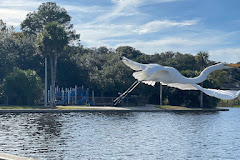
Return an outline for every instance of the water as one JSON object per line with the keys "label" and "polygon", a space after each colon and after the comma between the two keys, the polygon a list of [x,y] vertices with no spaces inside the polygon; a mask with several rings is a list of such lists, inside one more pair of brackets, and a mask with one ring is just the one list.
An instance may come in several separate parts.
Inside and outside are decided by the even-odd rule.
{"label": "water", "polygon": [[240,155],[240,108],[230,108],[229,112],[201,113],[170,113],[166,112],[154,113],[80,113],[54,114],[25,114],[0,114],[0,152],[2,152],[31,157],[41,160],[110,160],[127,160],[131,159],[142,160],[160,160],[164,159],[168,160],[205,159],[217,160],[222,159],[239,159]]}

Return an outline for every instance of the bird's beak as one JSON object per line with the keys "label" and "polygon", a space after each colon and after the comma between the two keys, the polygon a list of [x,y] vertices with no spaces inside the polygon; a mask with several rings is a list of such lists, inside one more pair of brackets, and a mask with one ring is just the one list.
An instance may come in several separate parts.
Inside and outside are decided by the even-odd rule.
{"label": "bird's beak", "polygon": [[240,67],[240,64],[229,64],[226,66],[233,67]]}

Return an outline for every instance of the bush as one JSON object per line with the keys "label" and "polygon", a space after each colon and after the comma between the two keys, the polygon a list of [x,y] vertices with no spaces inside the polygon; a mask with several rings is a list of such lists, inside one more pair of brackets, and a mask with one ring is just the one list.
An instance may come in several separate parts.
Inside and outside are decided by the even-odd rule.
{"label": "bush", "polygon": [[35,104],[37,100],[38,100],[42,97],[43,91],[43,85],[41,79],[36,73],[35,71],[31,70],[23,70],[16,68],[14,72],[11,73],[4,78],[4,82],[2,87],[4,96],[8,96],[8,104],[15,105],[31,105]]}

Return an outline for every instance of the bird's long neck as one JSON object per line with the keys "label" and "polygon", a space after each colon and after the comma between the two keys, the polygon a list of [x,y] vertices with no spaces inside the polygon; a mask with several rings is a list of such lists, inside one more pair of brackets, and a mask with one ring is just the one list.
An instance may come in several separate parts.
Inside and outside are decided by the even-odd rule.
{"label": "bird's long neck", "polygon": [[222,69],[225,67],[224,64],[225,63],[221,63],[205,68],[198,77],[192,78],[188,78],[189,83],[200,83],[207,79],[207,76],[212,72],[217,70]]}

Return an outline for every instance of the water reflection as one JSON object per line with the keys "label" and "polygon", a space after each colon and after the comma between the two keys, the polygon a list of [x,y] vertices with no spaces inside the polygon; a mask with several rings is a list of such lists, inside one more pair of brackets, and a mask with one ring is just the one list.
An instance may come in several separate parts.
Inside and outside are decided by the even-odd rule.
{"label": "water reflection", "polygon": [[57,136],[59,135],[61,130],[61,126],[62,126],[60,121],[59,120],[59,116],[62,116],[59,114],[42,114],[31,122],[33,123],[31,124],[37,124],[37,129],[39,131],[34,134],[38,134],[43,133],[47,136],[44,138],[51,138],[53,136]]}
{"label": "water reflection", "polygon": [[0,151],[26,156],[30,156],[37,159],[42,160],[48,159],[49,160],[62,159],[66,160],[87,159],[160,159],[235,159],[240,156],[240,137],[238,136],[240,132],[239,117],[240,109],[230,109],[230,112],[186,113],[97,113],[78,113],[56,114],[4,114],[0,115]]}

